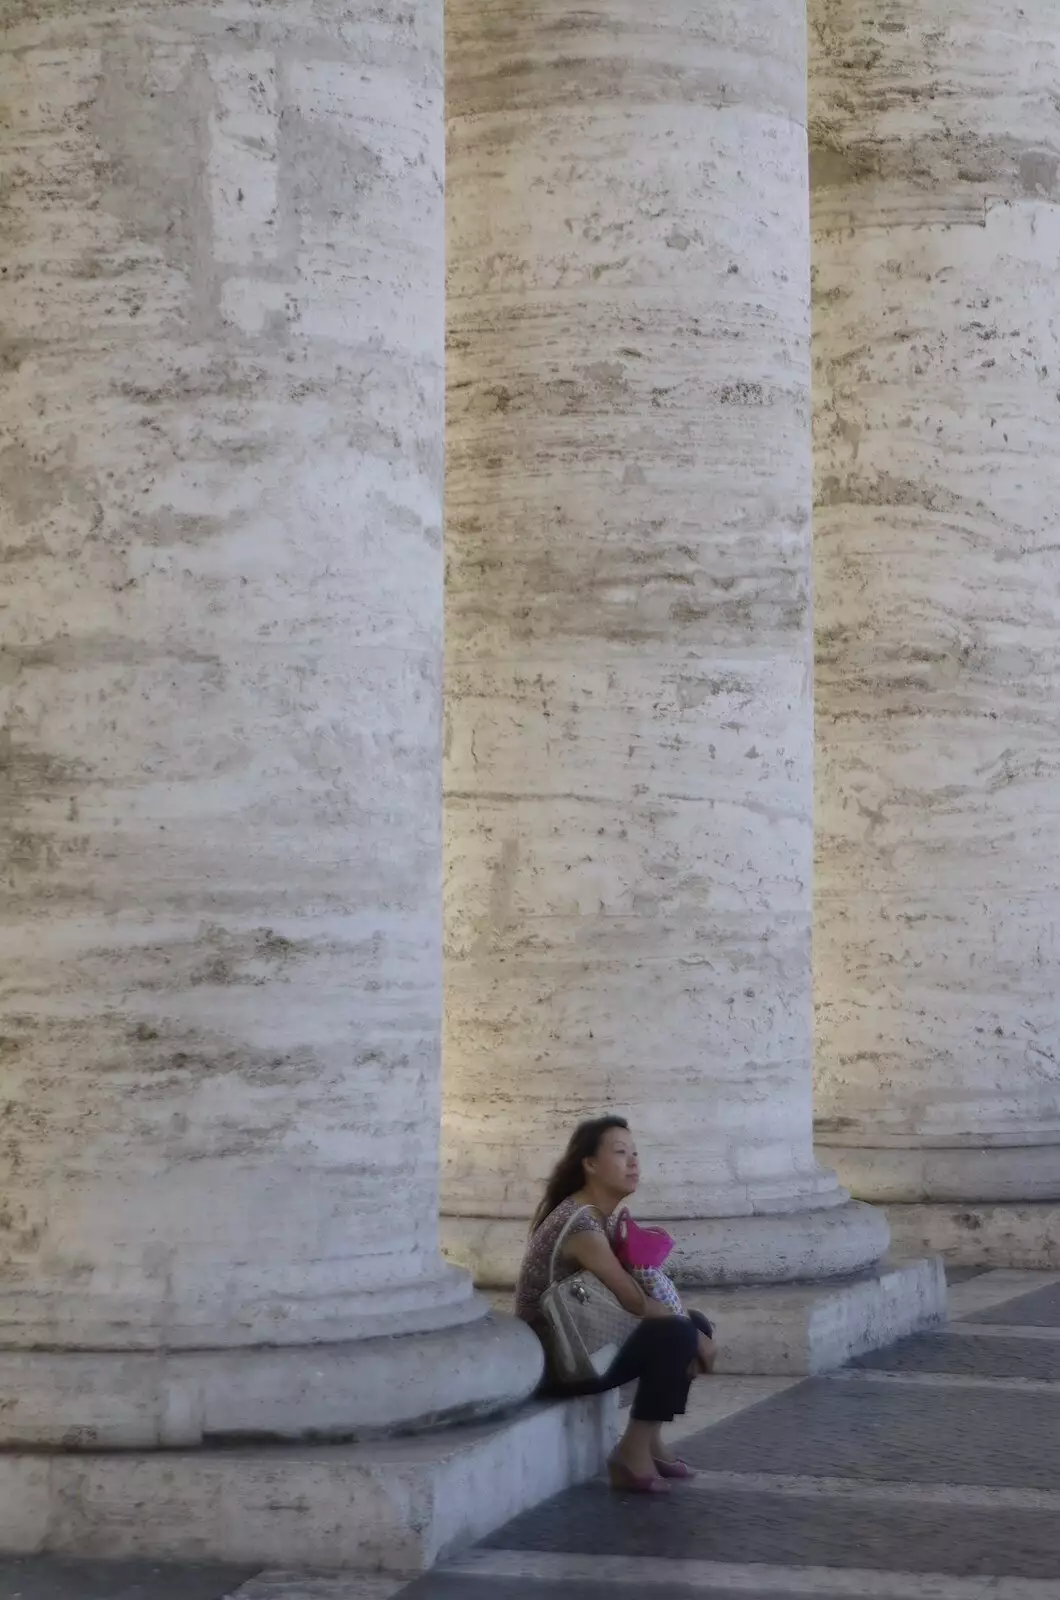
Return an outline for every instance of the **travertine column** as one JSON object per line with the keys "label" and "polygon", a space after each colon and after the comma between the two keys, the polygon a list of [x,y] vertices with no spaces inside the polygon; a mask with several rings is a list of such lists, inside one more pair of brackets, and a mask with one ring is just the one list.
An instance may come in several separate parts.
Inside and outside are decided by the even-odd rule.
{"label": "travertine column", "polygon": [[600,0],[592,5],[451,0],[448,13],[449,414],[447,512],[447,999],[443,1203],[448,1247],[489,1283],[509,1280],[542,1179],[576,1118],[614,1108],[634,1118],[647,1178],[638,1213],[681,1222],[680,1273],[695,1283],[847,1272],[876,1258],[887,1243],[883,1221],[849,1200],[812,1156],[810,1061],[811,711],[809,317],[804,25],[802,0]]}
{"label": "travertine column", "polygon": [[436,1225],[440,1010],[443,277],[441,3],[384,3],[363,14],[332,3],[196,4],[8,5],[5,50],[2,476],[5,568],[0,753],[4,862],[0,956],[4,1021],[0,1063],[0,1443],[187,1444],[213,1434],[343,1434],[511,1400],[534,1385],[539,1357],[531,1335],[488,1325],[467,1278],[441,1261]]}
{"label": "travertine column", "polygon": [[819,842],[817,952],[820,1118],[825,1152],[860,1195],[898,1201],[983,1202],[1060,1197],[1060,730],[1060,555],[1058,549],[1060,374],[1060,11],[1048,0],[910,0],[881,7],[863,0],[814,0],[813,108],[816,246],[818,741]]}

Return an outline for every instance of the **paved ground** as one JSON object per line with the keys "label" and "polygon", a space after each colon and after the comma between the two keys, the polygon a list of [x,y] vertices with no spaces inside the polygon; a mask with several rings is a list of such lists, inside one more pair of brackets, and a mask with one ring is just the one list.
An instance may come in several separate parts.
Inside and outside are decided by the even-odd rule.
{"label": "paved ground", "polygon": [[476,1550],[407,1585],[397,1580],[157,1566],[106,1566],[38,1560],[0,1562],[0,1600],[395,1600],[648,1600],[1060,1600],[1060,1278],[986,1273],[951,1287],[951,1324],[944,1332],[910,1339],[829,1378],[795,1382],[721,1379],[700,1386],[700,1410],[688,1419],[682,1453],[702,1471],[698,1479],[660,1502],[613,1495],[600,1483],[575,1490],[516,1520]]}

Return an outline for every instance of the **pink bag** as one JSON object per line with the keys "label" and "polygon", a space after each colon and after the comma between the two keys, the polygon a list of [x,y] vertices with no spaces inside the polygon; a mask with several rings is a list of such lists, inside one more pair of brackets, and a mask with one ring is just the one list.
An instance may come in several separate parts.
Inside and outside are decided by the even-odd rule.
{"label": "pink bag", "polygon": [[628,1210],[624,1209],[619,1215],[614,1225],[612,1246],[620,1262],[627,1268],[660,1268],[674,1248],[674,1240],[660,1227],[642,1227],[633,1220]]}

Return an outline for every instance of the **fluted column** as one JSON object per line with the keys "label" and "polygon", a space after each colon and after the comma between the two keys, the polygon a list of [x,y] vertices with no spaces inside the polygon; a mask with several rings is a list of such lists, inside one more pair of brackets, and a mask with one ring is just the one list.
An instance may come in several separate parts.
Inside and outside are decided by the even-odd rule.
{"label": "fluted column", "polygon": [[447,14],[449,329],[447,532],[447,1015],[443,1152],[444,1240],[485,1282],[509,1282],[541,1180],[576,1118],[613,1108],[633,1117],[648,1177],[639,1214],[681,1220],[680,1274],[695,1283],[847,1272],[877,1258],[887,1241],[883,1220],[852,1204],[812,1152],[810,898],[812,807],[809,320],[804,21],[801,0],[742,2],[607,0],[573,10],[558,0],[451,0]]}
{"label": "fluted column", "polygon": [[11,7],[4,42],[3,536],[5,568],[0,754],[4,865],[0,928],[0,1442],[74,1446],[194,1443],[209,1435],[344,1435],[507,1403],[533,1387],[539,1356],[528,1330],[500,1331],[437,1247],[440,1011],[443,273],[441,3],[383,4],[364,14],[330,3],[130,4]]}
{"label": "fluted column", "polygon": [[1060,796],[1060,572],[1056,438],[1060,408],[1060,13],[1046,0],[870,3],[813,0],[812,95],[815,188],[819,853],[818,880],[819,1117],[824,1152],[859,1195],[899,1202],[995,1202],[1060,1198],[1060,858],[1056,846]]}

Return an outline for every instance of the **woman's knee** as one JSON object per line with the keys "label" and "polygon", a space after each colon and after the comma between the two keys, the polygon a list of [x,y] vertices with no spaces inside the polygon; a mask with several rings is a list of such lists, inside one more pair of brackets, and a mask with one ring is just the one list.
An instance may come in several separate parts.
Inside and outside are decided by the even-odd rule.
{"label": "woman's knee", "polygon": [[695,1325],[686,1318],[675,1316],[656,1320],[643,1324],[643,1330],[649,1347],[662,1357],[686,1364],[694,1358],[698,1349],[699,1333]]}

